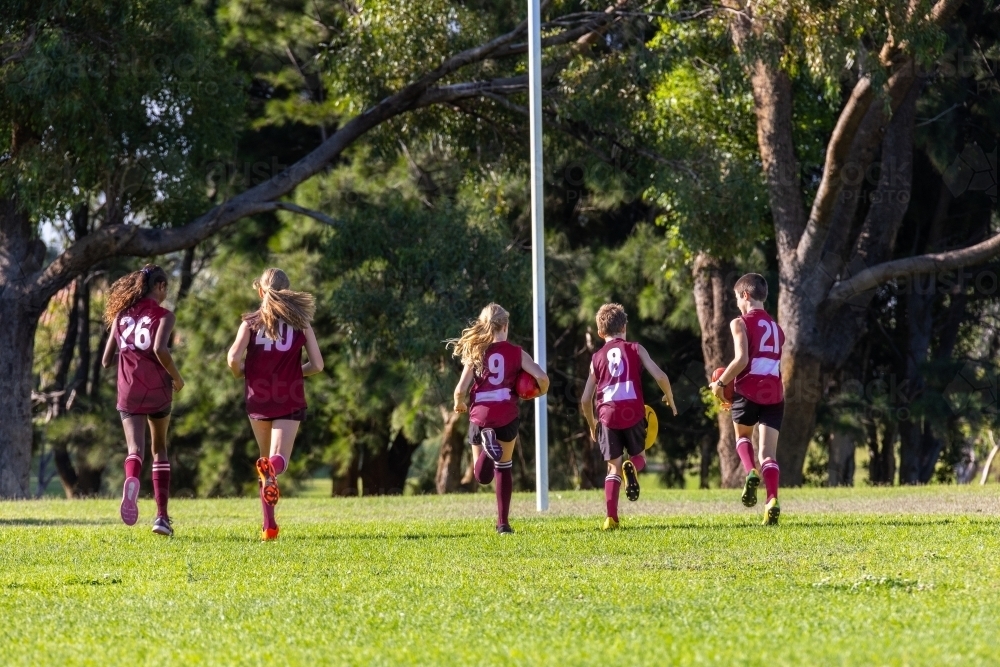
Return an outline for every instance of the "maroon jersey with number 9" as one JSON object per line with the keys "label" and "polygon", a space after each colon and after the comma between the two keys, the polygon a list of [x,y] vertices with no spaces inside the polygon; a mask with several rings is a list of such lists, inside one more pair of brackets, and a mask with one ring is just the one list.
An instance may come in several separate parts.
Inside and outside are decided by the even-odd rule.
{"label": "maroon jersey with number 9", "polygon": [[741,316],[747,330],[749,363],[735,380],[735,391],[749,400],[761,405],[771,405],[783,402],[783,390],[780,369],[781,350],[784,343],[784,335],[782,330],[764,309],[754,309]]}
{"label": "maroon jersey with number 9", "polygon": [[592,367],[596,380],[596,395],[598,418],[606,427],[614,429],[626,429],[632,427],[645,417],[644,399],[641,386],[642,362],[639,356],[637,343],[617,338],[610,340],[592,356]]}
{"label": "maroon jersey with number 9", "polygon": [[269,339],[263,329],[251,330],[251,338],[247,351],[244,368],[245,376],[245,396],[247,413],[252,419],[268,420],[284,416],[307,407],[305,397],[302,371],[301,351],[306,342],[304,333],[289,326],[280,320],[278,340]]}
{"label": "maroon jersey with number 9", "polygon": [[497,428],[511,423],[518,415],[518,397],[515,391],[516,378],[521,368],[522,348],[505,341],[494,343],[488,347],[484,355],[483,375],[475,379],[471,393],[470,421],[480,427]]}
{"label": "maroon jersey with number 9", "polygon": [[162,318],[170,312],[158,304],[153,298],[147,297],[140,300],[124,311],[117,315],[112,333],[116,338],[119,350],[118,373],[118,393],[117,410],[134,414],[151,414],[167,411],[172,403],[172,380],[156,356],[154,343]]}

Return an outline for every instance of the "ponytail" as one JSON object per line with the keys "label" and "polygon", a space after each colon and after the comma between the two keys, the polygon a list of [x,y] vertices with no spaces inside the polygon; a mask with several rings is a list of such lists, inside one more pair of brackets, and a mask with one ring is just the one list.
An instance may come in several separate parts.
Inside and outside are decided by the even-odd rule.
{"label": "ponytail", "polygon": [[109,290],[103,319],[107,326],[111,327],[119,314],[130,308],[149,293],[155,285],[167,282],[167,274],[162,268],[154,264],[147,264],[140,270],[127,274],[113,283]]}
{"label": "ponytail", "polygon": [[295,330],[303,330],[309,327],[315,313],[315,299],[311,294],[290,290],[290,281],[283,270],[275,268],[268,268],[253,283],[253,287],[262,291],[263,295],[260,307],[256,312],[243,314],[243,319],[255,330],[262,330],[270,339],[279,340],[279,322],[283,321]]}
{"label": "ponytail", "polygon": [[482,310],[477,320],[470,322],[470,326],[464,330],[459,338],[446,341],[447,345],[453,348],[453,356],[459,357],[464,365],[473,365],[477,375],[482,375],[485,353],[488,347],[494,342],[495,334],[508,325],[509,321],[509,312],[497,304],[491,303]]}

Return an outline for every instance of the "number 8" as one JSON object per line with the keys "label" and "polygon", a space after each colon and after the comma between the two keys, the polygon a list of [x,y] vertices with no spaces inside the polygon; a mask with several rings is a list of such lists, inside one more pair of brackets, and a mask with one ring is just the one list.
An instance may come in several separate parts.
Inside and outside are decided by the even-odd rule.
{"label": "number 8", "polygon": [[612,377],[617,377],[621,376],[624,370],[624,365],[622,364],[621,349],[617,348],[612,348],[607,353],[607,357],[609,364],[609,370]]}

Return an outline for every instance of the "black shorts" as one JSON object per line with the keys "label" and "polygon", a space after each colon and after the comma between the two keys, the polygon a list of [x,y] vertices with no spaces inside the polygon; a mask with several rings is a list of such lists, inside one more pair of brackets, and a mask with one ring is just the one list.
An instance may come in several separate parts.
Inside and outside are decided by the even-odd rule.
{"label": "black shorts", "polygon": [[306,407],[287,414],[279,416],[266,418],[255,418],[251,416],[250,419],[257,421],[268,421],[287,420],[301,422],[306,421],[307,411]]}
{"label": "black shorts", "polygon": [[[505,425],[500,427],[493,427],[497,440],[504,442],[511,442],[515,440],[519,431],[519,417]],[[468,433],[468,441],[470,445],[481,446],[480,435],[482,429],[487,427],[482,427],[470,421]]]}
{"label": "black shorts", "polygon": [[748,426],[763,424],[779,432],[783,420],[784,402],[763,405],[754,402],[735,392],[731,408],[732,419],[737,424]]}
{"label": "black shorts", "polygon": [[625,429],[612,429],[598,421],[596,433],[598,443],[605,461],[610,461],[621,457],[626,450],[631,457],[640,454],[645,450],[645,441],[647,433],[647,420],[643,418],[633,426]]}
{"label": "black shorts", "polygon": [[145,416],[152,419],[161,419],[170,416],[171,412],[171,408],[169,406],[166,410],[153,413],[131,413],[126,411],[118,410],[122,421],[130,417],[137,416]]}

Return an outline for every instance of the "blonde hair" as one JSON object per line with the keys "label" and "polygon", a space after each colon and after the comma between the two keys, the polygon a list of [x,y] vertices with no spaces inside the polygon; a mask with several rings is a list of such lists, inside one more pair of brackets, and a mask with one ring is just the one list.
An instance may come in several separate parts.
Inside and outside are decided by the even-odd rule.
{"label": "blonde hair", "polygon": [[601,306],[596,316],[596,322],[599,336],[602,337],[612,336],[624,332],[627,324],[627,315],[622,305],[615,303],[608,303]]}
{"label": "blonde hair", "polygon": [[254,289],[263,290],[263,296],[260,307],[257,311],[243,315],[243,319],[255,330],[263,330],[268,337],[275,340],[279,338],[279,322],[283,321],[289,326],[297,330],[308,328],[315,314],[315,299],[311,294],[289,290],[290,282],[285,272],[277,268],[266,268],[260,277],[253,282]]}
{"label": "blonde hair", "polygon": [[146,264],[142,269],[130,273],[120,278],[111,285],[108,294],[103,318],[106,325],[110,328],[119,314],[130,308],[149,293],[155,285],[167,282],[167,273],[160,267],[153,264]]}
{"label": "blonde hair", "polygon": [[447,344],[453,347],[453,356],[459,357],[464,365],[473,365],[477,375],[482,375],[485,353],[488,347],[494,342],[495,334],[505,328],[509,322],[509,312],[496,303],[489,303],[481,312],[477,320],[470,322],[470,326],[464,330],[459,338],[447,340]]}

